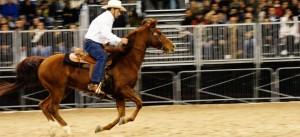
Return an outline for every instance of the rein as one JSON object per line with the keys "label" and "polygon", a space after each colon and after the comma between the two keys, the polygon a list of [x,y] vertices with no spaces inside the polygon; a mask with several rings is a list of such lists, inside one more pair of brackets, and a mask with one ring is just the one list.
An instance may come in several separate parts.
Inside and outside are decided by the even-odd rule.
{"label": "rein", "polygon": [[144,54],[145,50],[138,48],[134,46],[131,48],[138,50],[136,51],[143,52]]}
{"label": "rein", "polygon": [[[155,36],[159,41],[161,44],[162,42],[161,37],[161,33],[159,32],[155,32],[156,28],[150,28],[151,35],[155,34],[154,33],[158,34]],[[128,38],[132,36],[132,35],[136,35],[137,32],[142,30],[146,28],[144,25],[143,27],[139,28],[132,32],[127,35],[126,38],[130,39]],[[134,49],[140,52],[145,53],[145,50],[143,49],[137,48],[139,47],[131,46],[133,47],[128,47]],[[162,49],[165,47],[162,46],[158,49]],[[128,43],[127,46],[129,45]]]}

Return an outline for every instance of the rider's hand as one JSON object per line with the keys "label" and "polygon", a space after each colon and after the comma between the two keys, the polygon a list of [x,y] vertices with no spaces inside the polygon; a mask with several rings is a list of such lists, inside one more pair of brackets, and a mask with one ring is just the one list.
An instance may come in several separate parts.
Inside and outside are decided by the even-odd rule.
{"label": "rider's hand", "polygon": [[120,43],[124,45],[127,45],[128,43],[128,39],[126,38],[121,38],[121,42]]}

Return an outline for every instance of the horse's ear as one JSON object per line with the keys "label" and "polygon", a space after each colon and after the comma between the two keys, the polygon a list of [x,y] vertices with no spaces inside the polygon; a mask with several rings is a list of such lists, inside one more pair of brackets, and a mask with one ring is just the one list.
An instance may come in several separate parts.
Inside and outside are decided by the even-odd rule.
{"label": "horse's ear", "polygon": [[142,22],[142,25],[152,28],[156,27],[157,21],[155,19],[151,18],[146,18],[148,19],[144,19]]}
{"label": "horse's ear", "polygon": [[149,25],[151,29],[152,28],[155,28],[157,23],[157,21],[155,20],[151,20]]}

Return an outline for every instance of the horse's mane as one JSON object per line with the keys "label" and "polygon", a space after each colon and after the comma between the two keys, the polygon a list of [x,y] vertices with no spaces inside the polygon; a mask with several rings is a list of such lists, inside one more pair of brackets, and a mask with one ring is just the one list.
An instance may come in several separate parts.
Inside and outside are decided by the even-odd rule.
{"label": "horse's mane", "polygon": [[128,39],[128,44],[123,46],[125,47],[125,52],[123,53],[128,53],[132,48],[134,44],[133,43],[135,39],[137,32],[139,32],[143,31],[148,28],[151,27],[156,27],[157,21],[155,19],[151,18],[147,18],[145,19],[141,22],[141,26],[128,33],[125,37]]}
{"label": "horse's mane", "polygon": [[113,67],[119,60],[125,56],[133,49],[135,40],[136,40],[137,33],[143,31],[149,27],[151,26],[147,25],[143,24],[143,25],[139,27],[128,33],[128,34],[124,37],[128,39],[128,43],[127,45],[123,45],[124,50],[123,51],[123,52],[112,53],[110,56],[110,57],[112,60],[112,65],[111,63],[110,67]]}

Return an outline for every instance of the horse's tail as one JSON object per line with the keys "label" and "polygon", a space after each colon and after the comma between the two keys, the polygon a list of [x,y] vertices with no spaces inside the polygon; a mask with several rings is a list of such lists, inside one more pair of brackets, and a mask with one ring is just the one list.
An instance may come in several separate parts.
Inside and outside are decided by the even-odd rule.
{"label": "horse's tail", "polygon": [[30,87],[35,86],[40,84],[38,77],[38,69],[40,65],[45,58],[36,56],[30,56],[32,57],[28,57],[18,64],[16,70],[16,79],[15,83],[1,82],[0,85],[0,96],[11,93],[22,87]]}

